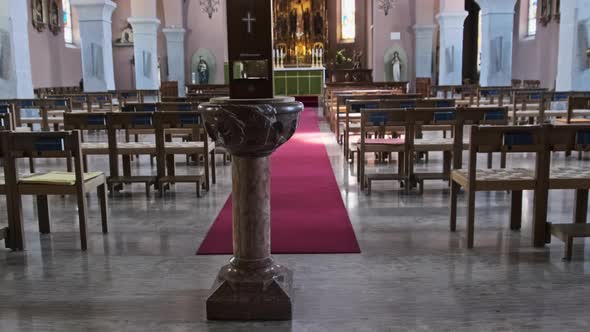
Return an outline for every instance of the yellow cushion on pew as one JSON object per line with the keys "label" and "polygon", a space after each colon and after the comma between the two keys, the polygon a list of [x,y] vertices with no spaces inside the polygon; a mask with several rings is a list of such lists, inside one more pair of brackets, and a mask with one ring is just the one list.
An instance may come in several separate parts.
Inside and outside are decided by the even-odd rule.
{"label": "yellow cushion on pew", "polygon": [[[35,175],[20,179],[19,183],[32,184],[62,185],[76,185],[76,178],[75,173],[71,172],[66,172],[52,171],[47,173]],[[102,172],[92,172],[90,173],[84,173],[84,181],[88,181],[97,177],[103,174]]]}

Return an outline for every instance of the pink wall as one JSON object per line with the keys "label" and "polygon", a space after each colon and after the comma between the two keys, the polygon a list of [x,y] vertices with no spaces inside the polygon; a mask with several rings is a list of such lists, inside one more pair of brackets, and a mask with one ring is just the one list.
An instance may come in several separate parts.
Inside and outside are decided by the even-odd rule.
{"label": "pink wall", "polygon": [[[395,46],[403,49],[407,55],[407,59],[406,63],[408,79],[413,80],[415,71],[414,61],[415,37],[413,29],[416,14],[415,1],[411,0],[400,0],[394,8],[390,10],[386,17],[383,11],[378,8],[377,0],[373,5],[373,20],[374,24],[373,35],[373,62],[372,67],[374,70],[374,81],[385,81],[384,65],[384,56],[388,49]],[[391,32],[400,32],[401,36],[401,40],[391,40],[390,36]]]}
{"label": "pink wall", "polygon": [[[29,9],[29,40],[31,67],[33,84],[34,88],[41,87],[70,86],[77,86],[82,76],[80,48],[65,47],[63,32],[55,35],[47,28],[42,32],[38,32],[31,24],[31,15]],[[73,11],[74,21],[76,20],[76,13]],[[29,2],[28,8],[30,8],[30,0],[26,0]]]}
{"label": "pink wall", "polygon": [[557,71],[558,48],[559,34],[559,25],[553,19],[546,27],[539,23],[537,25],[537,35],[533,38],[526,37],[527,27],[527,1],[520,1],[516,7],[514,29],[513,68],[513,79],[520,79],[541,80],[541,87],[550,88],[554,88]]}
{"label": "pink wall", "polygon": [[193,54],[200,48],[204,48],[209,49],[215,58],[216,66],[216,72],[211,77],[210,83],[215,84],[224,84],[224,64],[227,59],[227,34],[225,14],[226,10],[225,1],[221,0],[218,12],[214,13],[211,19],[208,16],[201,8],[198,0],[187,0],[185,3],[186,26],[185,45],[185,73],[186,81],[190,83],[191,77],[191,63]]}

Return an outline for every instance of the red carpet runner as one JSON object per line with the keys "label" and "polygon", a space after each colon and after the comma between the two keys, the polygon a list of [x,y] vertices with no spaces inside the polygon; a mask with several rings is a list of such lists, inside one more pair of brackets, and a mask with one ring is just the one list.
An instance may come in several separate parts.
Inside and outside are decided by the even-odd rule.
{"label": "red carpet runner", "polygon": [[[321,140],[318,124],[314,110],[307,109],[301,115],[300,126],[291,140],[277,150],[271,157],[271,249],[273,254],[359,253],[360,250],[337,184],[325,147]],[[201,255],[214,254],[232,254],[231,195],[196,253]]]}

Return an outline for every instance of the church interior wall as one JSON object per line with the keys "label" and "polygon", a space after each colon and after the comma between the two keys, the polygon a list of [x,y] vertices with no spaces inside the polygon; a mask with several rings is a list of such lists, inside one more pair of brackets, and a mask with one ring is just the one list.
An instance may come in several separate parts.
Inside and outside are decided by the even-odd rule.
{"label": "church interior wall", "polygon": [[552,19],[545,27],[540,23],[537,24],[537,29],[536,36],[532,37],[527,37],[527,9],[528,1],[519,1],[516,7],[514,28],[513,59],[513,73],[512,77],[515,79],[540,80],[542,87],[551,89],[555,87],[555,80],[557,73],[558,50],[559,40],[559,24]]}
{"label": "church interior wall", "polygon": [[[39,33],[30,23],[32,19],[30,9],[29,12],[29,22],[28,26],[31,67],[33,87],[73,86],[78,85],[82,75],[81,53],[79,48],[67,46],[64,41],[63,32],[55,35],[47,28]],[[79,42],[79,35],[74,34],[74,42]],[[72,12],[73,20],[77,20],[75,12]],[[31,0],[27,0],[29,8]]]}
{"label": "church interior wall", "polygon": [[[414,1],[406,1],[398,1],[395,8],[391,9],[386,17],[384,11],[379,9],[377,1],[373,5],[373,17],[374,21],[373,36],[373,57],[372,61],[373,65],[375,81],[384,81],[392,75],[385,75],[385,69],[392,67],[385,65],[384,61],[387,51],[394,47],[403,49],[407,55],[408,62],[401,64],[407,67],[401,71],[407,73],[407,77],[401,79],[413,80],[415,69],[414,63],[415,35],[413,30],[413,26],[415,21],[415,5]],[[399,33],[399,40],[397,40],[397,33]]]}

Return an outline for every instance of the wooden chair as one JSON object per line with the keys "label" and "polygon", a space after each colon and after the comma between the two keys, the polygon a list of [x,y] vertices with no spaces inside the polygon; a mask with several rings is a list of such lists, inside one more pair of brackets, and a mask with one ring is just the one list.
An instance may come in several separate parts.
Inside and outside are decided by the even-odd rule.
{"label": "wooden chair", "polygon": [[[36,195],[39,214],[39,225],[41,233],[46,234],[50,232],[48,195],[77,195],[81,247],[83,251],[87,249],[87,207],[86,194],[97,189],[100,202],[103,233],[107,233],[107,208],[106,183],[104,174],[100,172],[90,173],[84,173],[82,169],[81,152],[79,131],[68,132],[2,133],[2,141],[5,163],[4,167],[5,183],[9,215],[9,247],[14,250],[24,250],[24,230],[22,216],[22,195]],[[50,172],[42,174],[34,174],[19,179],[16,160],[20,158],[74,158],[74,172]]]}
{"label": "wooden chair", "polygon": [[[544,95],[544,91],[514,91],[512,95],[512,125],[525,124],[534,124],[535,120],[538,124],[542,124],[544,121],[545,100]],[[525,122],[518,120],[525,117]]]}
{"label": "wooden chair", "polygon": [[[200,188],[203,184],[206,190],[210,190],[209,177],[209,161],[208,156],[211,156],[211,165],[213,175],[215,168],[214,156],[215,144],[210,142],[201,119],[200,113],[193,111],[183,111],[179,112],[171,111],[165,112],[158,112],[154,114],[154,120],[156,131],[157,165],[159,194],[162,196],[166,184],[172,184],[177,182],[186,183],[195,183],[197,188],[197,196],[200,197]],[[174,155],[204,155],[204,174],[180,176],[175,173]],[[172,129],[179,129],[192,130],[192,141],[175,142],[171,139],[166,139],[166,131]]]}
{"label": "wooden chair", "polygon": [[160,102],[160,91],[156,89],[154,90],[142,89],[144,90],[138,90],[140,94],[140,103],[155,103]]}
{"label": "wooden chair", "polygon": [[540,87],[541,83],[541,81],[539,80],[524,80],[523,83],[523,87],[526,88],[536,88]]}
{"label": "wooden chair", "polygon": [[510,98],[511,94],[511,87],[479,87],[477,95],[476,104],[478,107],[482,105],[495,106],[503,106],[506,101]]}
{"label": "wooden chair", "polygon": [[[109,163],[110,174],[108,181],[110,191],[113,192],[113,187],[131,183],[144,183],[145,187],[146,195],[149,196],[151,186],[156,184],[157,177],[152,175],[144,176],[131,176],[131,156],[147,155],[151,157],[157,153],[156,148],[156,144],[151,142],[118,142],[117,136],[118,130],[147,130],[155,132],[155,128],[153,122],[153,112],[106,112],[108,135]],[[119,169],[119,156],[122,156],[123,172],[123,176],[120,176]]]}
{"label": "wooden chair", "polygon": [[[467,248],[473,248],[474,244],[475,212],[475,197],[477,191],[512,191],[511,220],[511,229],[519,229],[521,223],[522,195],[522,190],[534,190],[536,195],[539,189],[543,188],[543,159],[546,158],[544,128],[540,126],[497,126],[487,127],[473,126],[471,130],[469,154],[469,163],[467,169],[454,169],[451,173],[450,226],[451,231],[456,231],[456,220],[457,198],[460,188],[464,188],[467,194]],[[535,168],[478,169],[477,164],[477,153],[488,153],[491,152],[530,152],[536,155]],[[540,197],[536,196],[535,200]]]}
{"label": "wooden chair", "polygon": [[10,105],[0,105],[0,131],[9,131],[14,130],[15,125],[14,120],[12,116],[12,106]]}
{"label": "wooden chair", "polygon": [[[367,189],[367,193],[370,194],[372,181],[381,180],[392,180],[405,181],[407,172],[405,170],[405,156],[408,151],[408,142],[403,138],[384,138],[386,132],[394,132],[401,127],[406,133],[408,130],[408,112],[404,109],[361,109],[361,134],[358,147],[357,175],[360,183],[361,190]],[[365,157],[366,153],[385,153],[389,154],[398,152],[398,169],[397,173],[375,173],[367,174],[365,171]],[[374,134],[374,138],[368,138],[370,133]]]}
{"label": "wooden chair", "polygon": [[[571,260],[572,256],[573,242],[574,237],[590,237],[590,226],[587,222],[588,200],[590,185],[590,172],[586,166],[550,167],[551,159],[546,158],[544,167],[550,170],[547,190],[571,190],[575,190],[575,201],[572,219],[574,224],[559,224],[548,222],[544,228],[547,218],[548,191],[541,191],[539,209],[535,208],[535,226],[540,232],[546,231],[545,241],[550,244],[552,234],[565,242],[565,260]],[[547,127],[547,140],[548,150],[552,152],[559,152],[576,151],[580,152],[590,151],[590,124],[573,124],[571,125],[556,125]],[[543,234],[537,234],[539,241],[538,246],[542,246]]]}
{"label": "wooden chair", "polygon": [[514,88],[518,88],[522,87],[523,82],[521,81],[523,80],[517,79],[512,79],[511,82],[511,86]]}
{"label": "wooden chair", "polygon": [[108,126],[107,128],[106,112],[97,112],[95,113],[68,113],[64,114],[64,126],[66,130],[79,130],[80,134],[83,165],[84,172],[88,172],[88,156],[95,155],[109,156],[109,147],[108,142],[87,142],[84,133],[86,131],[100,131],[107,133]]}
{"label": "wooden chair", "polygon": [[[590,114],[590,97],[584,97],[570,96],[568,99],[568,106],[567,117],[564,121],[569,124],[572,123],[590,123],[590,119],[586,117]],[[565,122],[561,119],[558,119],[558,122]]]}
{"label": "wooden chair", "polygon": [[[420,191],[418,192],[423,193],[424,183],[425,180],[444,180],[449,181],[452,161],[452,155],[455,149],[455,140],[452,138],[441,137],[437,138],[425,138],[419,134],[424,126],[443,126],[453,131],[458,124],[456,113],[456,108],[452,107],[446,108],[418,108],[408,110],[408,127],[410,130],[406,135],[408,150],[406,157],[407,171],[407,176],[412,186],[408,186],[408,190],[417,182]],[[414,157],[421,153],[429,153],[432,152],[443,152],[443,172],[414,173]],[[469,146],[464,144],[460,153],[462,153],[463,148]]]}

